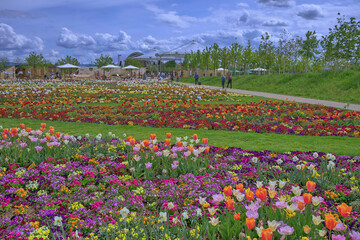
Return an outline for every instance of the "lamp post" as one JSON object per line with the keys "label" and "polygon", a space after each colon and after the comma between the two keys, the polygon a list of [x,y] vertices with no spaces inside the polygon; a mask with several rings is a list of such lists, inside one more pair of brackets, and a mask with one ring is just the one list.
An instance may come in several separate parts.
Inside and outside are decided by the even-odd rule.
{"label": "lamp post", "polygon": [[121,54],[118,54],[118,63],[120,67],[121,65],[121,61],[120,60]]}

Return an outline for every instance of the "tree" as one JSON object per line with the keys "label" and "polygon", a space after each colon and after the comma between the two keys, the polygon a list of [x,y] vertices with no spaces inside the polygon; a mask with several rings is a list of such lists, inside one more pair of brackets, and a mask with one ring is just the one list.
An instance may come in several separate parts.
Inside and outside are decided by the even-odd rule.
{"label": "tree", "polygon": [[189,69],[189,65],[191,56],[190,55],[192,54],[186,53],[185,52],[184,58],[182,62],[182,67],[184,70],[188,70]]}
{"label": "tree", "polygon": [[219,55],[221,63],[222,68],[227,69],[228,69],[230,61],[229,51],[227,47],[223,47],[225,48],[220,49],[219,53],[220,53]]}
{"label": "tree", "polygon": [[243,67],[244,74],[246,71],[246,67],[248,67],[248,65],[252,62],[253,58],[253,48],[252,48],[250,40],[248,40],[247,45],[244,49],[242,57]]}
{"label": "tree", "polygon": [[220,49],[218,44],[214,43],[210,48],[210,54],[211,60],[213,64],[214,70],[214,75],[216,75],[216,70],[218,66],[219,62],[219,55]]}
{"label": "tree", "polygon": [[308,72],[308,64],[309,60],[314,59],[318,53],[319,53],[317,49],[318,47],[319,41],[316,37],[316,31],[308,31],[305,36],[306,36],[306,38],[302,43],[300,53],[305,59],[306,65],[306,72]]}
{"label": "tree", "polygon": [[69,56],[65,56],[67,57],[58,60],[55,64],[57,66],[67,64],[71,64],[77,66],[81,65],[80,64],[80,63],[76,58]]}
{"label": "tree", "polygon": [[23,60],[21,58],[17,57],[15,60],[15,65],[18,67],[22,67],[24,64]]}
{"label": "tree", "polygon": [[94,63],[97,68],[102,68],[100,67],[104,66],[111,64],[115,64],[113,62],[113,60],[110,56],[106,55],[104,57],[101,53],[100,57],[95,59],[95,63]]}
{"label": "tree", "polygon": [[261,62],[261,64],[264,64],[265,68],[267,68],[270,75],[270,70],[274,62],[274,53],[273,51],[275,47],[270,39],[270,36],[267,31],[265,34],[266,35],[262,35],[259,47],[259,55]]}
{"label": "tree", "polygon": [[230,48],[230,58],[231,64],[234,68],[236,71],[236,67],[241,57],[243,51],[243,47],[239,44],[236,42],[232,44]]}
{"label": "tree", "polygon": [[323,36],[321,42],[320,40],[320,44],[322,47],[322,53],[324,69],[324,71],[326,67],[328,62],[331,62],[334,58],[335,54],[335,50],[334,39],[335,38],[334,34],[328,34],[330,35]]}
{"label": "tree", "polygon": [[132,65],[139,68],[143,67],[143,63],[141,61],[131,58],[127,58],[125,61],[125,66]]}
{"label": "tree", "polygon": [[202,61],[206,69],[206,73],[207,75],[207,71],[209,70],[210,59],[211,61],[210,56],[210,49],[206,46],[204,50],[203,48],[202,57]]}
{"label": "tree", "polygon": [[8,66],[9,68],[9,59],[6,57],[1,57],[0,60],[0,70],[3,70],[7,68]]}
{"label": "tree", "polygon": [[25,60],[28,66],[35,69],[38,68],[43,67],[46,63],[46,61],[42,54],[36,54],[35,52],[31,52],[27,58]]}

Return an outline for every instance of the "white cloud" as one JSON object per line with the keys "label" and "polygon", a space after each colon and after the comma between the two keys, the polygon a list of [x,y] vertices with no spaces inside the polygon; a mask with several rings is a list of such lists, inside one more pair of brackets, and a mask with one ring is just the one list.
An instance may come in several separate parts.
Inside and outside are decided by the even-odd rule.
{"label": "white cloud", "polygon": [[20,53],[22,53],[28,51],[42,51],[44,47],[43,41],[41,38],[37,37],[30,38],[20,34],[17,34],[12,27],[6,24],[2,23],[0,23],[0,51],[16,51]]}
{"label": "white cloud", "polygon": [[155,14],[155,18],[159,21],[173,27],[184,28],[188,28],[190,25],[190,23],[196,21],[196,18],[188,16],[182,15],[181,16],[175,11],[171,11],[167,12],[154,5],[146,5],[147,9]]}
{"label": "white cloud", "polygon": [[311,4],[304,4],[299,6],[299,10],[297,14],[299,16],[305,19],[310,20],[316,19],[322,17],[323,17],[323,15],[321,7],[317,5]]}
{"label": "white cloud", "polygon": [[258,3],[261,3],[266,5],[275,7],[286,8],[291,7],[295,5],[295,0],[257,0]]}
{"label": "white cloud", "polygon": [[270,19],[265,21],[264,21],[262,25],[264,26],[271,27],[280,27],[289,26],[289,22],[288,22],[284,20],[276,19]]}
{"label": "white cloud", "polygon": [[240,7],[244,8],[248,8],[250,6],[246,3],[238,3],[237,6]]}
{"label": "white cloud", "polygon": [[88,47],[92,47],[96,43],[93,37],[83,34],[74,33],[65,27],[61,29],[61,31],[60,35],[57,41],[57,45],[65,48],[69,48]]}

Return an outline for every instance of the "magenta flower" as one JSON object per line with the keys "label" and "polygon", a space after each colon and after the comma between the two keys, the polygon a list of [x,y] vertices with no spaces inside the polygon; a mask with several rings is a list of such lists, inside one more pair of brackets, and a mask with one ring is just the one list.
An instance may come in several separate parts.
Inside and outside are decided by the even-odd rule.
{"label": "magenta flower", "polygon": [[149,163],[145,163],[145,167],[148,169],[150,169],[152,167],[152,163],[148,162]]}
{"label": "magenta flower", "polygon": [[171,164],[172,169],[175,169],[179,166],[177,164]]}
{"label": "magenta flower", "polygon": [[351,231],[349,235],[351,239],[352,240],[360,240],[360,232],[352,231]]}
{"label": "magenta flower", "polygon": [[44,148],[40,146],[36,146],[35,149],[38,153],[39,152]]}
{"label": "magenta flower", "polygon": [[332,235],[332,239],[335,240],[346,240],[346,237],[342,235]]}
{"label": "magenta flower", "polygon": [[278,230],[279,234],[282,235],[290,235],[294,232],[294,228],[289,226],[283,226],[284,227],[280,227]]}

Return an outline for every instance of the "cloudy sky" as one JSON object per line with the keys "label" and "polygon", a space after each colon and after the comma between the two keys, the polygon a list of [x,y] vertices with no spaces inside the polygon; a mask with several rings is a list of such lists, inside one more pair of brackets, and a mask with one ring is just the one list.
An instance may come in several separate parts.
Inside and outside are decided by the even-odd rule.
{"label": "cloudy sky", "polygon": [[91,0],[0,0],[0,56],[6,56],[12,61],[18,57],[23,59],[32,51],[43,54],[45,58],[53,62],[62,57],[69,55],[77,57],[81,63],[90,63],[102,53],[113,57],[116,64],[118,53],[124,58],[131,52],[140,51],[149,54],[167,51],[194,40],[198,43],[192,47],[200,48],[217,42],[220,46],[229,45],[236,41],[244,45],[250,39],[255,46],[259,43],[260,36],[268,31],[275,41],[285,29],[294,36],[303,36],[307,30],[315,30],[320,34],[327,34],[329,27],[335,26],[338,11],[349,17],[360,18],[360,0],[222,0]]}

